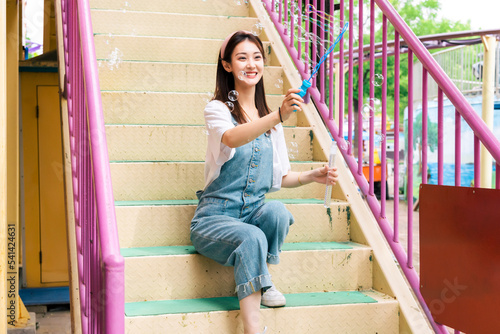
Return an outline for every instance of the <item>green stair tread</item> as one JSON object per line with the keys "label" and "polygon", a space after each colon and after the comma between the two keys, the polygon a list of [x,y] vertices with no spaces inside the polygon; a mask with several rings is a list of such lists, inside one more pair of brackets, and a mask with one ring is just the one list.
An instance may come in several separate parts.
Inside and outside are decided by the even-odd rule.
{"label": "green stair tread", "polygon": [[115,201],[115,206],[166,206],[187,205],[196,205],[198,204],[198,200],[154,200],[150,201]]}
{"label": "green stair tread", "polygon": [[[156,301],[134,302],[124,304],[126,317],[149,316],[168,314],[178,314],[208,312],[239,310],[239,306],[238,297],[230,297],[207,298],[199,299],[168,300]],[[364,293],[359,291],[338,291],[336,292],[302,293],[290,294],[285,295],[287,302],[285,308],[291,307],[337,305],[369,303],[377,303],[377,301]],[[267,308],[262,306],[261,308]]]}
{"label": "green stair tread", "polygon": [[[182,255],[197,254],[193,245],[184,245],[182,246],[164,246],[148,247],[126,248],[121,248],[121,255],[125,257],[161,256],[174,255]],[[320,250],[338,250],[353,249],[353,243],[349,242],[303,242],[299,243],[284,243],[281,250],[285,251]]]}
{"label": "green stair tread", "polygon": [[[154,200],[152,201],[115,201],[115,206],[164,206],[187,205],[197,205],[199,200]],[[314,199],[266,199],[266,201],[276,200],[281,202],[285,204],[323,204],[324,201],[319,199]],[[346,204],[348,203],[341,201],[336,202],[337,203],[342,204]],[[331,202],[335,203],[335,200]]]}
{"label": "green stair tread", "polygon": [[[194,161],[172,160],[120,160],[111,160],[108,162],[115,164],[135,164],[156,163],[205,163],[205,161]],[[292,166],[294,164],[312,164],[323,163],[326,161],[291,161]]]}

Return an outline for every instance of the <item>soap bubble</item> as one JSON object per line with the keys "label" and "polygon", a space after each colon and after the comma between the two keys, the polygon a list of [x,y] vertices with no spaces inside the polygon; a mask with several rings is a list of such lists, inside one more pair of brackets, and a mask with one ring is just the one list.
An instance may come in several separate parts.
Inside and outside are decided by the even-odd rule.
{"label": "soap bubble", "polygon": [[280,77],[275,84],[275,87],[278,88],[282,88],[283,86],[283,81]]}
{"label": "soap bubble", "polygon": [[238,91],[234,90],[231,90],[228,95],[229,100],[234,102],[235,101],[238,99],[239,95]]}
{"label": "soap bubble", "polygon": [[362,111],[362,115],[363,119],[367,120],[368,119],[372,116],[372,111],[374,114],[374,109],[369,103],[365,103],[363,106]]}
{"label": "soap bubble", "polygon": [[372,82],[374,86],[381,86],[383,83],[384,79],[383,75],[379,74],[375,74],[373,78],[372,77]]}
{"label": "soap bubble", "polygon": [[226,101],[225,104],[232,113],[234,110],[234,104],[231,102],[230,101]]}
{"label": "soap bubble", "polygon": [[262,23],[258,22],[252,27],[251,31],[254,36],[258,36],[262,33],[263,29]]}
{"label": "soap bubble", "polygon": [[110,32],[107,37],[108,37],[105,42],[106,42],[107,45],[111,44],[109,43],[113,44],[114,42],[114,37]]}
{"label": "soap bubble", "polygon": [[347,151],[351,144],[349,141],[345,142],[347,141],[342,141],[344,142],[341,142],[339,146],[342,150]]}
{"label": "soap bubble", "polygon": [[213,96],[213,93],[209,92],[206,92],[204,97],[203,95],[203,100],[205,103],[209,103],[211,100]]}
{"label": "soap bubble", "polygon": [[362,114],[364,119],[368,119],[372,116],[372,112],[374,115],[376,111],[380,106],[380,100],[376,98],[372,98],[374,99],[368,99],[368,100],[363,106]]}
{"label": "soap bubble", "polygon": [[107,64],[110,70],[112,70],[116,67],[117,69],[122,61],[123,56],[123,52],[117,48],[116,48],[108,55],[107,60]]}
{"label": "soap bubble", "polygon": [[298,143],[294,142],[290,142],[290,146],[288,148],[288,155],[290,160],[298,160],[298,156],[299,152],[298,147]]}
{"label": "soap bubble", "polygon": [[245,71],[240,71],[238,75],[238,79],[240,80],[244,80],[246,78],[247,74]]}
{"label": "soap bubble", "polygon": [[312,61],[310,57],[308,52],[306,51],[305,50],[302,54],[302,60],[303,58],[305,62],[312,63]]}
{"label": "soap bubble", "polygon": [[[383,134],[379,134],[381,135],[375,136],[375,146],[382,148],[386,143],[386,136]],[[418,141],[418,138],[417,139]]]}

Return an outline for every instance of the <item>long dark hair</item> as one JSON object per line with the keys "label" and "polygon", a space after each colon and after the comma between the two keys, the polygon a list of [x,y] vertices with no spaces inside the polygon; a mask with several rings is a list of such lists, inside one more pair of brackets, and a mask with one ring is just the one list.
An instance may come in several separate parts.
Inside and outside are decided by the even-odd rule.
{"label": "long dark hair", "polygon": [[[235,89],[235,85],[233,73],[228,72],[223,68],[222,60],[231,63],[231,56],[236,46],[245,40],[248,40],[256,45],[261,53],[265,62],[265,55],[263,45],[260,39],[251,33],[243,31],[238,31],[230,38],[226,46],[223,59],[219,51],[216,79],[216,86],[213,99],[223,102],[228,101],[228,95],[230,91]],[[271,113],[266,101],[264,86],[263,78],[257,83],[255,93],[255,105],[258,110],[259,116],[262,117],[270,113]],[[234,110],[232,112],[234,118],[239,124],[243,124],[247,122],[243,109],[237,100],[233,102],[234,106]]]}

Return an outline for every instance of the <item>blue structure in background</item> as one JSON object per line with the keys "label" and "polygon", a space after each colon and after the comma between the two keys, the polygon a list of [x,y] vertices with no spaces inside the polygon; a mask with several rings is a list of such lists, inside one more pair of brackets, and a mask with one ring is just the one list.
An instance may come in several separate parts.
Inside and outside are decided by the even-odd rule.
{"label": "blue structure in background", "polygon": [[[443,181],[444,185],[455,185],[455,108],[447,98],[443,103],[444,135],[444,160]],[[474,156],[473,141],[474,135],[472,130],[462,117],[461,126],[461,186],[471,186],[474,176]],[[429,184],[437,184],[437,131],[433,131],[433,127],[437,130],[437,101],[428,101],[428,141],[429,145],[427,154],[428,160]],[[414,125],[414,144],[413,163],[415,172],[419,170],[421,155],[419,144],[421,141],[421,129],[419,126],[422,122],[422,106],[417,106],[414,111],[413,123]],[[494,106],[494,110],[493,127],[492,131],[496,138],[500,140],[500,100],[496,100]],[[470,104],[481,118],[482,112],[482,96],[471,98],[467,98]],[[418,188],[421,182],[421,176],[416,172],[414,175],[414,196],[418,197]],[[407,134],[408,116],[407,109],[405,109],[404,125],[405,127],[405,139]],[[495,172],[495,166],[492,167]],[[404,146],[407,147],[406,141]]]}

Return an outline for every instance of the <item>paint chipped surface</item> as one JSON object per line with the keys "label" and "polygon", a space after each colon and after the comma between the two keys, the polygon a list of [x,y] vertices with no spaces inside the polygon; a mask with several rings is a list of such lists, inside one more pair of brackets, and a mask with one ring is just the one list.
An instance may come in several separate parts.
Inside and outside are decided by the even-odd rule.
{"label": "paint chipped surface", "polygon": [[327,208],[326,210],[327,216],[328,214],[330,227],[331,229],[333,226],[331,211],[331,208]]}

